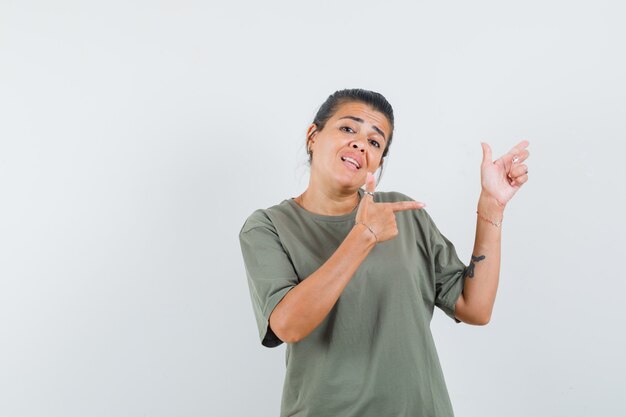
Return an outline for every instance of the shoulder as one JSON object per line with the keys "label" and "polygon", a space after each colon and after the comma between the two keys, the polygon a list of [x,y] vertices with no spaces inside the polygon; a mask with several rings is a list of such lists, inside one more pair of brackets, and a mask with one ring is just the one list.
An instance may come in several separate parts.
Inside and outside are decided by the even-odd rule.
{"label": "shoulder", "polygon": [[288,202],[285,199],[283,202],[264,209],[258,209],[252,212],[246,219],[239,233],[242,234],[257,228],[266,228],[275,231],[274,220],[278,217],[285,215],[291,210]]}
{"label": "shoulder", "polygon": [[271,227],[272,225],[271,221],[267,215],[266,209],[257,209],[248,216],[245,220],[240,232],[242,234],[259,227]]}

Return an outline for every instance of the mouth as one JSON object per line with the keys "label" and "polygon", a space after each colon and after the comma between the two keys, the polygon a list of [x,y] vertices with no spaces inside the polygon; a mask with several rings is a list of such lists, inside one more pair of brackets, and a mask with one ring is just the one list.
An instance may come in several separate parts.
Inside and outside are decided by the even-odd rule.
{"label": "mouth", "polygon": [[341,159],[344,163],[347,163],[355,167],[357,170],[361,168],[360,164],[354,159],[350,157],[345,156],[342,156]]}

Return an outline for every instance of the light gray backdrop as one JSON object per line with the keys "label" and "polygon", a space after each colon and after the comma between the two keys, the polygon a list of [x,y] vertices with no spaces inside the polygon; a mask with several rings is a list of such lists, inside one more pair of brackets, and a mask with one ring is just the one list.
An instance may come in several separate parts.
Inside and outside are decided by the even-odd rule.
{"label": "light gray backdrop", "polygon": [[278,416],[286,348],[265,349],[259,342],[238,241],[239,230],[248,214],[302,193],[308,183],[304,144],[306,127],[325,98],[337,89],[359,87],[382,92],[394,106],[398,128],[379,190],[397,190],[427,203],[430,214],[464,259],[469,259],[473,243],[482,140],[491,144],[496,158],[522,139],[530,140],[530,179],[505,212],[501,279],[492,321],[485,327],[454,323],[437,309],[432,325],[456,416],[625,416],[624,249],[626,103],[625,8],[618,2],[527,1],[351,2],[238,1],[225,4],[191,0],[99,2],[0,1],[0,416]]}

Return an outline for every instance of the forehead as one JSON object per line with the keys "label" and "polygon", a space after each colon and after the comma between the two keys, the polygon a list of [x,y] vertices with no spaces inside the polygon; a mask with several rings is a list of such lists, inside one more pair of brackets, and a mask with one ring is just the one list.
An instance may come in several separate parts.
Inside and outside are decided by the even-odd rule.
{"label": "forehead", "polygon": [[366,124],[370,124],[376,126],[382,130],[388,138],[391,128],[386,116],[382,113],[374,109],[370,106],[366,104],[358,102],[348,102],[340,105],[334,114],[331,119],[336,120],[346,116],[353,116],[358,117],[364,120]]}

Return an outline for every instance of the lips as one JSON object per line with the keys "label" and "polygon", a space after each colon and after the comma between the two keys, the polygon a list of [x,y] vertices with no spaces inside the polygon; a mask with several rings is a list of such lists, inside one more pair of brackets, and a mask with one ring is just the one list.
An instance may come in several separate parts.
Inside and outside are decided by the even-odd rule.
{"label": "lips", "polygon": [[348,163],[353,165],[356,169],[360,169],[362,165],[362,158],[357,155],[350,153],[346,153],[341,156],[341,160]]}

